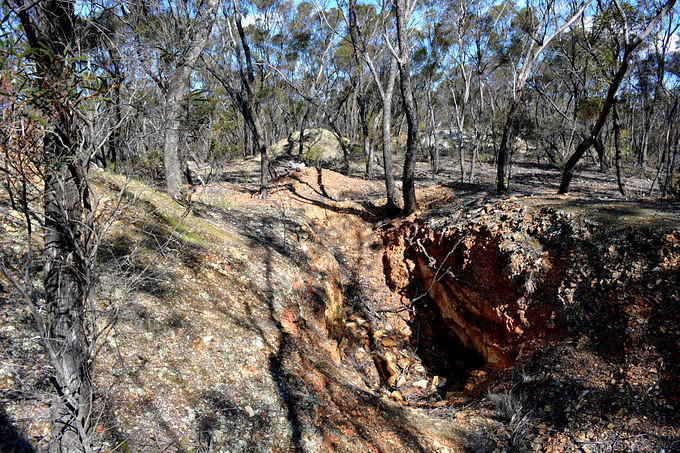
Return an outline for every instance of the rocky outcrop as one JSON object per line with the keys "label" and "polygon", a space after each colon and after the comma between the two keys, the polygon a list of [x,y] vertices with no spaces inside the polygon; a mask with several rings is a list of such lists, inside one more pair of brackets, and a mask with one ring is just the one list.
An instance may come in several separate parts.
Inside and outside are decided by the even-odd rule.
{"label": "rocky outcrop", "polygon": [[545,210],[534,217],[524,208],[506,204],[486,205],[479,214],[463,221],[444,217],[406,224],[385,234],[386,252],[384,257],[387,281],[405,298],[420,303],[435,302],[448,329],[453,332],[465,347],[480,354],[489,366],[502,369],[513,364],[519,353],[530,349],[556,332],[564,325],[558,300],[566,275],[563,269],[569,260],[572,229],[568,216]]}

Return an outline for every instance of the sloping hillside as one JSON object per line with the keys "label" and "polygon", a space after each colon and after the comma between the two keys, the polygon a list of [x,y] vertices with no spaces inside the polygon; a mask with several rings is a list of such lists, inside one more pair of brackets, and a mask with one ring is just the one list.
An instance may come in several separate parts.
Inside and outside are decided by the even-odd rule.
{"label": "sloping hillside", "polygon": [[[680,313],[679,283],[680,252],[677,214],[653,204],[611,203],[589,210],[572,198],[530,196],[503,200],[440,186],[421,191],[423,210],[407,219],[384,219],[380,206],[381,182],[351,179],[327,170],[305,169],[277,179],[267,201],[230,183],[217,183],[195,188],[189,206],[181,206],[159,191],[103,173],[95,178],[109,209],[124,186],[125,198],[116,221],[102,242],[96,304],[102,318],[111,320],[111,328],[100,341],[94,370],[101,415],[97,428],[105,451],[497,451],[657,451],[678,448],[677,386]],[[9,284],[3,280],[0,337],[5,352],[0,370],[6,425],[38,442],[47,432],[43,394],[49,390],[48,369],[26,311]],[[8,259],[20,249],[21,233],[15,228],[11,241],[3,240],[2,254]]]}

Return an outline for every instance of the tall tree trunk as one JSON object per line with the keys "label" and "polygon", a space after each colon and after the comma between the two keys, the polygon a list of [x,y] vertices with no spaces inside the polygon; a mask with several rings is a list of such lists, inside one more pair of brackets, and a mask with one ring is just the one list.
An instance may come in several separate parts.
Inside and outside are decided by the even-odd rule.
{"label": "tall tree trunk", "polygon": [[606,97],[595,124],[591,129],[590,134],[582,140],[568,160],[563,168],[562,177],[558,193],[564,193],[568,192],[570,183],[573,178],[574,172],[576,165],[588,149],[591,146],[605,124],[608,115],[616,99],[616,94],[628,68],[630,59],[635,50],[654,29],[658,23],[673,7],[676,0],[668,0],[668,2],[661,7],[643,30],[632,39],[628,40],[627,27],[625,36],[626,44],[623,50],[622,61],[611,82]]}
{"label": "tall tree trunk", "polygon": [[[387,211],[391,213],[399,210],[396,200],[396,196],[393,173],[391,124],[392,114],[392,105],[394,89],[398,67],[397,59],[393,54],[390,58],[390,63],[389,72],[387,78],[387,85],[384,86],[380,76],[367,49],[362,45],[362,54],[373,76],[382,105],[382,132],[383,154],[383,162],[387,201],[386,205]],[[355,34],[359,36],[359,29],[354,27]],[[350,5],[354,8],[357,6],[354,0]],[[384,39],[389,39],[386,35]],[[352,39],[358,41],[356,37]]]}
{"label": "tall tree trunk", "polygon": [[[43,92],[42,113],[53,128],[43,139],[44,193],[44,264],[43,268],[44,306],[39,309],[29,300],[44,345],[54,370],[51,380],[57,394],[51,406],[51,438],[49,444],[49,452],[92,452],[91,435],[92,383],[90,373],[90,347],[85,327],[85,311],[90,279],[90,249],[87,241],[91,237],[94,225],[91,214],[90,193],[87,188],[85,176],[76,152],[80,134],[77,123],[77,116],[69,103],[65,103],[64,85],[69,89],[75,73],[74,67],[67,63],[68,53],[75,48],[75,27],[74,0],[54,0],[44,3],[33,3],[28,9],[19,4],[18,15],[30,46],[37,71],[36,84],[48,88]],[[37,24],[29,14],[30,9],[36,10]]]}
{"label": "tall tree trunk", "polygon": [[[91,451],[91,432],[92,386],[89,361],[90,356],[89,343],[85,328],[85,305],[89,269],[82,259],[80,247],[82,239],[80,220],[84,214],[80,196],[83,182],[78,179],[79,163],[75,161],[68,165],[63,163],[45,176],[45,195],[44,199],[45,219],[44,248],[45,327],[44,342],[54,369],[54,385],[58,394],[51,408],[52,429],[49,452]],[[45,139],[45,151],[46,162],[58,162],[71,154],[73,126],[74,119],[62,118],[54,134],[48,134]]]}
{"label": "tall tree trunk", "polygon": [[497,156],[497,161],[496,190],[498,194],[507,192],[509,186],[508,169],[507,169],[509,157],[509,143],[514,135],[512,130],[513,126],[514,116],[519,104],[522,92],[521,90],[517,98],[511,105],[510,110],[505,120],[502,136]]}
{"label": "tall tree trunk", "polygon": [[394,0],[395,11],[397,26],[397,32],[399,55],[400,89],[404,107],[407,125],[407,134],[406,153],[403,170],[402,181],[402,187],[404,206],[403,213],[408,216],[415,211],[417,204],[415,189],[415,171],[419,140],[418,135],[418,123],[410,73],[411,69],[410,54],[406,25],[409,19],[407,0]]}
{"label": "tall tree trunk", "polygon": [[383,105],[382,131],[383,151],[383,161],[387,200],[387,210],[394,210],[397,208],[395,183],[394,182],[393,170],[391,126],[391,113],[392,101],[397,69],[397,61],[393,56],[390,63],[390,68],[387,87],[384,94]]}
{"label": "tall tree trunk", "polygon": [[177,201],[182,197],[181,190],[182,178],[178,152],[179,139],[180,117],[182,106],[183,92],[186,84],[178,80],[170,81],[170,88],[166,96],[165,124],[164,129],[164,164],[166,180],[166,186],[168,194]]}
{"label": "tall tree trunk", "polygon": [[178,153],[180,118],[184,93],[188,86],[191,72],[195,63],[202,52],[206,44],[215,21],[219,0],[208,0],[205,8],[196,19],[196,27],[190,46],[180,60],[176,62],[177,66],[175,74],[168,81],[166,96],[164,142],[164,161],[167,192],[175,199],[181,199],[181,188],[182,176]]}
{"label": "tall tree trunk", "polygon": [[304,153],[304,132],[310,110],[309,104],[305,108],[305,112],[302,118],[301,125],[300,123],[299,140],[298,155],[303,157]]}
{"label": "tall tree trunk", "polygon": [[626,195],[626,191],[622,179],[622,156],[620,142],[620,130],[621,130],[617,111],[616,100],[614,100],[613,111],[613,127],[614,131],[615,151],[615,160],[617,183],[620,194],[625,197]]}

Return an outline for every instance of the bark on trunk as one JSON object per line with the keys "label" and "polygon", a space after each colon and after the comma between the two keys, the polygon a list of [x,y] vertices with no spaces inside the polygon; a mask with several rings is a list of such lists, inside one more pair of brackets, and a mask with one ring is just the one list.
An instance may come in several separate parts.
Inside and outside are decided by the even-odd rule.
{"label": "bark on trunk", "polygon": [[496,191],[500,194],[507,192],[509,185],[508,169],[509,151],[509,143],[513,135],[512,130],[515,113],[521,99],[522,92],[520,92],[514,102],[512,103],[503,128],[503,132],[497,157],[497,180]]}
{"label": "bark on trunk", "polygon": [[393,172],[391,125],[391,115],[392,99],[397,69],[397,63],[394,56],[391,61],[388,79],[388,84],[383,101],[382,135],[383,147],[383,162],[385,179],[387,202],[387,209],[392,210],[397,208],[395,186]]}
{"label": "bark on trunk", "polygon": [[408,6],[406,0],[394,0],[397,25],[397,33],[399,52],[400,89],[404,107],[407,125],[407,134],[406,153],[402,178],[404,207],[403,211],[404,215],[409,215],[415,211],[417,204],[415,189],[415,170],[418,147],[418,123],[410,73],[411,68],[408,38],[406,31],[406,26],[408,19]]}
{"label": "bark on trunk", "polygon": [[184,93],[188,86],[190,74],[196,61],[204,49],[216,18],[216,14],[219,4],[219,0],[207,0],[206,7],[196,19],[195,33],[186,54],[178,61],[175,74],[169,79],[166,96],[164,143],[164,160],[167,191],[174,199],[181,199],[181,188],[182,176],[178,153],[180,117]]}
{"label": "bark on trunk", "polygon": [[173,199],[178,200],[182,197],[181,190],[182,178],[178,152],[179,142],[179,135],[182,95],[186,84],[181,81],[173,81],[167,95],[165,117],[164,144],[164,165],[165,171],[167,192]]}
{"label": "bark on trunk", "polygon": [[625,197],[626,195],[626,191],[622,179],[622,156],[620,144],[620,127],[618,115],[616,105],[616,99],[613,106],[613,120],[614,138],[615,144],[616,164],[616,173],[618,188],[621,195]]}
{"label": "bark on trunk", "polygon": [[[49,444],[49,452],[92,452],[90,425],[92,394],[89,341],[85,329],[85,306],[90,280],[90,252],[88,239],[94,226],[93,217],[84,218],[84,214],[91,212],[90,195],[86,188],[85,174],[75,153],[79,137],[76,113],[62,101],[66,98],[62,87],[71,81],[75,69],[66,63],[67,51],[75,48],[74,5],[73,0],[55,0],[47,4],[35,3],[28,8],[19,8],[18,15],[33,53],[37,71],[37,84],[48,88],[43,94],[50,102],[45,102],[42,113],[52,126],[50,133],[46,134],[43,142],[44,188],[44,265],[43,269],[44,305],[41,310],[32,310],[42,341],[55,371],[51,379],[57,393],[51,406],[51,438]],[[42,23],[36,23],[28,12],[32,8],[39,9],[36,15]]]}
{"label": "bark on trunk", "polygon": [[654,29],[659,21],[673,8],[676,0],[669,0],[657,13],[644,30],[627,42],[623,50],[622,61],[611,82],[604,103],[598,116],[598,118],[589,135],[578,145],[574,153],[570,157],[564,167],[560,187],[558,193],[564,194],[569,190],[569,186],[574,175],[574,170],[576,165],[591,145],[599,134],[605,123],[608,115],[614,103],[619,86],[628,68],[630,59],[634,51]]}
{"label": "bark on trunk", "polygon": [[[83,210],[80,197],[80,187],[83,182],[77,180],[67,165],[63,164],[59,168],[45,177],[45,197],[44,201],[45,217],[44,281],[45,295],[45,345],[54,369],[54,384],[57,394],[51,408],[52,419],[50,452],[64,452],[91,451],[90,438],[90,420],[92,405],[92,387],[89,363],[90,352],[88,338],[84,328],[86,290],[89,270],[78,249],[81,241],[80,221]],[[56,138],[50,134],[45,139],[46,158],[53,162],[55,157],[62,156],[71,142],[67,136],[65,145],[56,142]],[[80,165],[76,161],[71,166]]]}

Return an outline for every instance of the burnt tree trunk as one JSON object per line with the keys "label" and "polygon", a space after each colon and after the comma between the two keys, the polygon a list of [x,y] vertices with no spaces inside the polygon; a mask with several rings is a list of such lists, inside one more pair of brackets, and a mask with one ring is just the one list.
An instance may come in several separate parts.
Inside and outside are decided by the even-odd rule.
{"label": "burnt tree trunk", "polygon": [[397,26],[398,49],[399,55],[398,65],[400,74],[400,89],[403,102],[407,125],[407,134],[406,153],[403,170],[402,181],[402,188],[404,205],[403,214],[408,216],[415,211],[417,204],[415,189],[415,168],[419,142],[418,137],[418,122],[410,74],[411,68],[409,44],[406,29],[408,18],[408,5],[406,0],[395,0],[394,3]]}
{"label": "burnt tree trunk", "polygon": [[497,156],[497,180],[496,191],[499,193],[506,193],[509,187],[508,167],[509,159],[509,143],[513,136],[513,126],[514,116],[520,102],[522,93],[521,90],[516,99],[511,105],[509,112],[505,120],[501,141]]}

